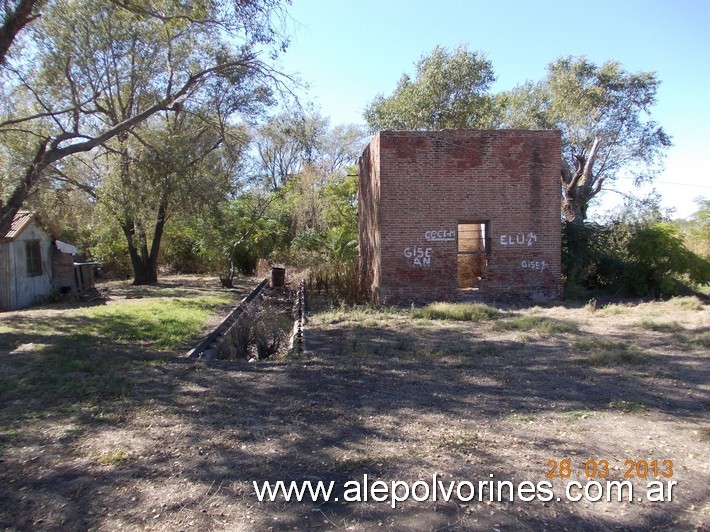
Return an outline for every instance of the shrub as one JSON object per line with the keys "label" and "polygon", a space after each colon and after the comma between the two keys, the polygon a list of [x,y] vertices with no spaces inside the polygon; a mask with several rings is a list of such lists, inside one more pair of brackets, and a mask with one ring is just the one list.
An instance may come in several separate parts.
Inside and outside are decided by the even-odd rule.
{"label": "shrub", "polygon": [[710,284],[710,260],[701,257],[686,248],[680,229],[674,224],[656,220],[628,221],[622,220],[603,225],[591,223],[581,227],[570,224],[565,224],[563,242],[563,271],[567,296],[573,298],[588,297],[590,291],[603,291],[617,295],[663,297],[675,296],[683,287],[683,283]]}

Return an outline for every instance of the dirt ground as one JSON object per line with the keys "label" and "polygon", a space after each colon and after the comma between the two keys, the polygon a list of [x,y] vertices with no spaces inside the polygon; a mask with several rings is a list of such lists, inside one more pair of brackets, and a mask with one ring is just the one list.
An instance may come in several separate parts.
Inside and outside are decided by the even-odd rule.
{"label": "dirt ground", "polygon": [[[564,305],[505,309],[498,318],[476,323],[412,318],[408,309],[337,309],[311,314],[305,333],[306,353],[299,357],[283,357],[255,363],[187,361],[182,352],[143,355],[136,346],[136,362],[124,370],[131,387],[119,396],[61,405],[8,401],[0,406],[0,529],[22,530],[707,530],[710,525],[710,365],[710,306],[687,300],[681,301],[615,304],[600,308]],[[483,498],[404,502],[344,501],[346,482],[363,482],[365,474],[371,481],[444,482],[509,481],[514,484],[550,482],[555,496],[550,500],[491,501],[487,487]],[[252,484],[267,481],[334,481],[339,501],[259,502]],[[585,466],[597,469],[596,481],[629,480],[634,486],[633,501],[566,501],[565,485],[574,480],[586,484]],[[676,482],[669,500],[648,503],[646,487],[653,480]],[[0,318],[45,321],[49,314],[30,310]]]}

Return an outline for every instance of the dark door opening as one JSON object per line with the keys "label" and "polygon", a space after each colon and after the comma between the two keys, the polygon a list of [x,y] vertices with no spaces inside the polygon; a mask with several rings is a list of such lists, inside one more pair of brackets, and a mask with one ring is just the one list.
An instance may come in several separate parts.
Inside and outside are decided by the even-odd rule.
{"label": "dark door opening", "polygon": [[458,289],[478,289],[488,267],[488,253],[489,249],[488,240],[489,231],[488,222],[471,222],[459,223],[457,232],[458,240],[457,258],[458,266]]}

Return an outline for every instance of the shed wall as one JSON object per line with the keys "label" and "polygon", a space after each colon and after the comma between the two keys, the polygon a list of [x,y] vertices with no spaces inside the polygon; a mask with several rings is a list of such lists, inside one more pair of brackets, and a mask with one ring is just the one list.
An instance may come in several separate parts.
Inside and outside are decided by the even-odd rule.
{"label": "shed wall", "polygon": [[[0,282],[0,310],[5,311],[19,309],[37,303],[38,299],[51,293],[52,289],[51,278],[51,258],[50,249],[51,243],[47,234],[34,223],[30,223],[16,239],[10,242],[2,243],[0,254],[0,266],[2,270],[2,278]],[[38,240],[40,243],[42,274],[31,278],[27,273],[27,260],[26,241]]]}

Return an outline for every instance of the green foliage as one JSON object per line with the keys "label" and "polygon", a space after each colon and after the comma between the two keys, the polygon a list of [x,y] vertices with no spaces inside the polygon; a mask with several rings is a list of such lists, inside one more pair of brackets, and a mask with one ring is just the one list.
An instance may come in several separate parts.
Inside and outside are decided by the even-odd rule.
{"label": "green foliage", "polygon": [[698,209],[690,219],[689,221],[682,221],[678,222],[685,235],[685,241],[688,249],[701,256],[710,259],[710,200],[698,198],[696,201],[698,205]]}
{"label": "green foliage", "polygon": [[567,296],[573,298],[588,296],[590,291],[600,290],[619,295],[634,296],[669,297],[683,291],[683,281],[692,285],[710,284],[710,260],[701,257],[686,248],[680,229],[674,223],[660,221],[656,216],[639,216],[634,219],[621,219],[605,225],[587,224],[581,227],[571,223],[565,224],[563,243],[563,262]]}
{"label": "green foliage", "polygon": [[94,242],[89,249],[89,253],[93,259],[101,263],[104,272],[121,277],[128,275],[132,270],[125,237],[117,228],[111,225],[97,224],[94,236]]}
{"label": "green foliage", "polygon": [[26,48],[6,71],[0,89],[5,97],[0,117],[0,151],[14,158],[14,180],[0,181],[0,194],[10,197],[0,209],[0,224],[7,225],[13,213],[37,187],[48,191],[50,173],[62,184],[87,193],[93,202],[104,204],[101,223],[117,223],[126,239],[137,282],[157,281],[157,262],[165,224],[177,209],[193,215],[205,203],[226,197],[234,191],[229,186],[246,140],[237,115],[258,116],[264,106],[273,103],[273,90],[279,83],[280,74],[261,61],[252,46],[275,53],[285,45],[271,16],[281,11],[281,0],[250,0],[235,2],[128,2],[59,0],[43,4],[42,15],[31,25],[33,45]]}
{"label": "green foliage", "polygon": [[536,129],[558,129],[562,132],[563,148],[563,211],[567,220],[580,224],[586,219],[589,201],[617,179],[631,177],[636,184],[652,181],[659,169],[659,163],[671,143],[670,138],[660,126],[650,118],[660,82],[654,72],[631,73],[624,70],[619,62],[611,61],[596,65],[584,57],[566,56],[549,64],[547,77],[540,82],[525,82],[512,90],[496,95],[497,127]]}
{"label": "green foliage", "polygon": [[184,274],[202,274],[214,271],[210,266],[209,255],[205,247],[205,240],[199,226],[199,222],[194,216],[187,218],[177,217],[171,220],[163,242],[161,254],[161,262],[172,272]]}
{"label": "green foliage", "polygon": [[253,274],[259,258],[275,258],[286,248],[293,235],[290,216],[283,202],[283,192],[262,193],[257,191],[251,191],[241,195],[237,198],[221,205],[214,222],[216,231],[215,237],[225,259],[232,259],[235,269],[244,274]]}
{"label": "green foliage", "polygon": [[371,131],[391,129],[435,130],[451,128],[484,128],[490,126],[493,109],[493,99],[487,92],[495,79],[491,62],[480,52],[470,52],[463,46],[451,51],[438,45],[427,55],[420,58],[416,65],[416,73],[414,81],[406,73],[401,77],[393,94],[387,97],[380,95],[367,106],[364,116]]}
{"label": "green foliage", "polygon": [[677,284],[678,276],[685,274],[691,283],[705,284],[710,283],[710,260],[704,259],[686,249],[678,227],[670,223],[658,223],[650,226],[638,228],[631,236],[628,243],[629,268],[626,275],[626,287],[636,295],[667,296],[676,294],[678,289]]}

